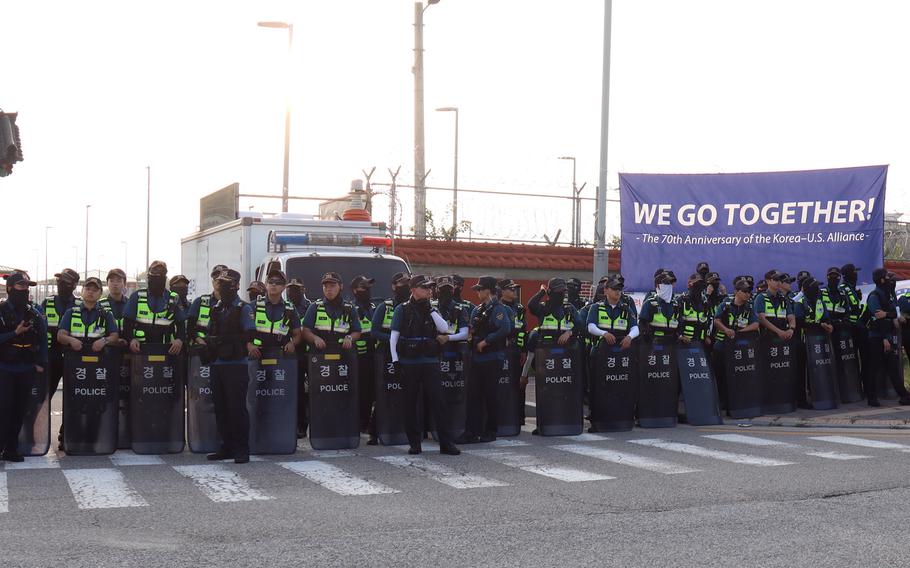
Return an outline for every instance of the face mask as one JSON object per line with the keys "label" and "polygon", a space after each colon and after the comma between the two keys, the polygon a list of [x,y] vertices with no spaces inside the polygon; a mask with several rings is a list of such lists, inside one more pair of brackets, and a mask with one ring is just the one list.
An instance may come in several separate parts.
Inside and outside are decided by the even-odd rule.
{"label": "face mask", "polygon": [[361,303],[368,303],[371,299],[371,295],[369,290],[358,290],[354,292],[354,296],[357,301]]}
{"label": "face mask", "polygon": [[164,291],[165,288],[166,278],[161,276],[148,276],[148,288],[152,293],[159,294]]}
{"label": "face mask", "polygon": [[895,291],[896,289],[896,281],[894,280],[886,279],[885,283],[886,285],[886,289],[892,293],[892,295]]}
{"label": "face mask", "polygon": [[672,301],[673,293],[673,286],[670,284],[659,284],[657,288],[657,294],[659,298],[668,303]]}
{"label": "face mask", "polygon": [[394,289],[394,296],[397,303],[402,303],[408,300],[410,295],[410,291],[408,286],[399,286]]}
{"label": "face mask", "polygon": [[300,289],[295,286],[295,287],[287,289],[287,294],[290,301],[295,304],[299,304],[302,299],[303,295]]}
{"label": "face mask", "polygon": [[552,292],[549,294],[550,302],[554,305],[560,305],[564,302],[565,296],[565,291],[559,291],[557,292]]}
{"label": "face mask", "polygon": [[840,281],[840,277],[830,277],[832,278],[828,278],[828,287],[831,288],[836,289]]}
{"label": "face mask", "polygon": [[818,286],[810,286],[803,291],[807,299],[811,302],[816,302],[820,295],[820,290]]}
{"label": "face mask", "polygon": [[237,298],[238,294],[238,288],[232,284],[222,283],[219,289],[220,294],[222,300],[226,303],[231,303]]}
{"label": "face mask", "polygon": [[449,288],[443,288],[438,290],[438,299],[440,303],[446,304],[450,302],[453,298],[453,290]]}
{"label": "face mask", "polygon": [[18,306],[23,306],[28,301],[29,297],[29,289],[21,290],[14,288],[10,288],[7,293],[9,300],[14,304]]}
{"label": "face mask", "polygon": [[843,278],[844,282],[853,287],[855,287],[857,280],[857,275],[854,273],[844,273]]}
{"label": "face mask", "polygon": [[177,294],[182,299],[186,299],[188,293],[188,289],[183,287],[174,287],[170,290]]}
{"label": "face mask", "polygon": [[706,289],[706,283],[700,280],[692,283],[693,284],[689,287],[693,297],[700,297],[701,293]]}
{"label": "face mask", "polygon": [[66,297],[73,295],[74,289],[75,291],[75,286],[67,282],[66,283],[58,281],[57,287],[58,291],[58,295]]}
{"label": "face mask", "polygon": [[250,291],[248,294],[249,300],[250,302],[254,302],[258,299],[259,295],[259,293],[254,291]]}
{"label": "face mask", "polygon": [[462,288],[455,288],[453,295],[453,298],[459,301],[461,301],[462,297]]}

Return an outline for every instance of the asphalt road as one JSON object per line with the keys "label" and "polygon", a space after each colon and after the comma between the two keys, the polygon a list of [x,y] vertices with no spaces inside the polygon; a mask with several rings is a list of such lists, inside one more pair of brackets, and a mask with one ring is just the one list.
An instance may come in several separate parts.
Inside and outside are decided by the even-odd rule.
{"label": "asphalt road", "polygon": [[143,566],[625,566],[910,566],[907,539],[910,433],[877,430],[753,428],[681,426],[675,429],[647,430],[567,438],[541,438],[524,432],[517,438],[462,448],[478,452],[455,457],[438,455],[428,443],[420,460],[411,460],[404,448],[363,446],[351,452],[312,452],[305,443],[295,456],[269,456],[246,465],[212,464],[199,455],[136,456],[122,451],[112,457],[71,457],[54,454],[0,470],[0,566]]}

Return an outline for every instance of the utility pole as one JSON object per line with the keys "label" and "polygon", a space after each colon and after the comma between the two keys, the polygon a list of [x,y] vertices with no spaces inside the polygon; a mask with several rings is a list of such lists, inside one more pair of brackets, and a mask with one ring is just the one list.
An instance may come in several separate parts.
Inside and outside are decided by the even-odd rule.
{"label": "utility pole", "polygon": [[397,177],[401,169],[401,165],[393,172],[390,167],[388,170],[392,179],[392,183],[390,188],[389,221],[389,225],[391,237],[392,249],[392,254],[394,254],[395,246],[396,214],[397,202]]}
{"label": "utility pole", "polygon": [[86,204],[86,212],[85,235],[85,275],[84,279],[88,277],[88,255],[89,251],[88,246],[89,224],[89,210],[91,206],[90,204]]}
{"label": "utility pole", "polygon": [[146,270],[149,265],[150,261],[149,248],[150,250],[150,166],[147,166],[147,207],[146,240],[146,253],[145,264]]}
{"label": "utility pole", "polygon": [[414,124],[415,130],[414,137],[415,219],[415,237],[419,239],[426,239],[426,194],[425,181],[427,176],[425,161],[424,117],[424,81],[423,58],[423,13],[431,5],[436,4],[440,0],[428,0],[426,7],[421,1],[415,2],[415,33],[414,64],[412,69],[415,83],[414,90]]}
{"label": "utility pole", "polygon": [[605,0],[602,89],[601,141],[599,183],[597,190],[597,214],[595,226],[594,272],[592,281],[596,282],[600,277],[606,275],[609,269],[605,238],[606,226],[605,220],[608,184],[608,159],[610,75],[612,0]]}

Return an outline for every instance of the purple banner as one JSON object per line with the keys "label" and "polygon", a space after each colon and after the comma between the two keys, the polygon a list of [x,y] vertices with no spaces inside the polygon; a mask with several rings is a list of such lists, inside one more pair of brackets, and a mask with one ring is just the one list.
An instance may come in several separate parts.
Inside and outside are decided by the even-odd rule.
{"label": "purple banner", "polygon": [[673,270],[678,278],[677,289],[684,289],[688,278],[699,261],[707,261],[729,289],[735,275],[751,274],[757,283],[769,269],[775,268],[794,275],[802,269],[824,282],[827,267],[852,263],[861,268],[860,283],[870,281],[872,269],[883,265],[884,200],[887,166],[862,167],[811,171],[723,174],[620,174],[622,253],[622,270],[628,290],[643,291],[653,289],[653,272],[660,267]]}

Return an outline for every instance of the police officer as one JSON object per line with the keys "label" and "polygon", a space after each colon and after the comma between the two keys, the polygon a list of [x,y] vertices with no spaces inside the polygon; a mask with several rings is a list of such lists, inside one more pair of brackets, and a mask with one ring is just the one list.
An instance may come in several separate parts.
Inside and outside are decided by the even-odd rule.
{"label": "police officer", "polygon": [[[392,297],[385,300],[377,306],[374,311],[371,323],[371,333],[378,342],[386,342],[386,348],[390,338],[392,320],[395,307],[407,301],[410,296],[410,289],[409,285],[411,274],[399,272],[393,275],[391,284],[392,290]],[[455,298],[453,293],[453,302],[459,302]],[[384,348],[381,344],[376,348]]]}
{"label": "police officer", "polygon": [[[789,301],[793,302],[797,292],[793,290],[792,285],[795,281],[795,278],[785,272],[780,276],[780,293]],[[800,287],[800,291],[802,291],[802,287]]]}
{"label": "police officer", "polygon": [[302,340],[301,327],[301,319],[293,305],[282,297],[287,281],[285,273],[277,268],[268,272],[266,284],[267,293],[252,304],[255,333],[253,338],[247,345],[248,355],[253,359],[262,359],[262,349],[281,348],[285,354],[292,355]]}
{"label": "police officer", "polygon": [[454,295],[455,289],[454,281],[449,276],[443,276],[436,279],[436,300],[432,302],[433,306],[446,321],[448,328],[448,343],[465,342],[469,337],[469,330],[471,313],[465,310],[465,304],[456,300]]}
{"label": "police officer", "polygon": [[673,295],[673,285],[676,279],[671,271],[664,271],[655,277],[655,295],[642,303],[642,308],[639,317],[639,322],[646,336],[650,339],[656,338],[675,337],[678,331],[678,322],[679,306]]}
{"label": "police officer", "polygon": [[187,313],[190,308],[190,304],[188,300],[188,293],[189,279],[184,275],[180,274],[173,277],[169,280],[169,290],[177,294],[180,307]]}
{"label": "police officer", "polygon": [[901,326],[901,333],[902,343],[906,356],[910,359],[910,291],[906,291],[898,297],[897,304],[900,315],[899,319]]}
{"label": "police officer", "polygon": [[[55,275],[57,286],[57,293],[45,299],[42,303],[42,311],[46,319],[47,339],[49,351],[48,360],[49,399],[52,399],[58,387],[63,374],[63,353],[62,346],[56,342],[56,338],[60,320],[66,311],[78,303],[79,299],[74,296],[74,291],[80,280],[79,274],[73,269],[67,268]],[[62,425],[61,433],[57,438],[62,441]]]}
{"label": "police officer", "polygon": [[566,298],[568,302],[576,308],[576,310],[581,310],[587,302],[581,298],[582,283],[580,279],[574,277],[566,279],[566,291],[567,295]]}
{"label": "police officer", "polygon": [[327,272],[322,278],[323,297],[309,306],[302,322],[304,340],[315,349],[323,351],[328,348],[335,349],[352,349],[361,332],[360,320],[356,309],[351,303],[344,301],[341,295],[342,289],[341,275],[336,272]]}
{"label": "police officer", "polygon": [[[418,454],[422,452],[419,407],[420,392],[424,393],[435,424],[448,424],[447,409],[442,390],[441,372],[439,366],[439,346],[447,341],[448,324],[430,303],[434,282],[424,275],[415,275],[409,279],[410,299],[395,307],[392,319],[389,347],[392,361],[399,367],[395,374],[402,377],[406,396],[406,429],[410,447],[409,454]],[[441,454],[459,455],[460,451],[453,442],[451,432],[439,427],[437,431]]]}
{"label": "police officer", "polygon": [[130,298],[125,309],[123,334],[129,342],[130,350],[136,354],[140,353],[142,343],[155,344],[170,344],[168,354],[179,355],[182,349],[185,338],[185,326],[186,314],[180,306],[178,294],[166,290],[167,276],[167,265],[162,261],[153,261],[147,271],[148,288],[135,291]]}
{"label": "police officer", "polygon": [[[298,359],[298,417],[297,436],[299,440],[305,437],[308,429],[309,395],[306,387],[307,381],[308,364],[305,357],[301,356]],[[293,278],[287,283],[286,290],[287,297],[300,316],[301,326],[304,315],[312,302],[305,294],[306,289],[301,279]],[[305,344],[299,352],[303,353],[306,349]]]}
{"label": "police officer", "polygon": [[777,335],[780,339],[788,341],[793,337],[796,323],[792,306],[781,292],[781,279],[785,274],[773,268],[765,274],[764,281],[767,287],[767,291],[761,291],[754,297],[753,308],[761,330],[765,333]]}
{"label": "police officer", "polygon": [[725,341],[734,339],[738,335],[758,332],[759,326],[758,320],[751,303],[751,297],[753,289],[752,282],[743,276],[738,276],[733,282],[733,298],[726,298],[717,308],[714,314],[712,362],[718,386],[718,392],[721,405],[729,409],[727,395],[729,386],[726,375],[725,350]]}
{"label": "police officer", "polygon": [[[111,312],[117,324],[118,331],[123,328],[123,316],[128,299],[124,292],[126,284],[126,274],[122,269],[114,268],[109,271],[106,276],[106,282],[108,290],[108,294],[99,300],[99,305]],[[126,342],[120,338],[117,343],[122,347],[126,347]]]}
{"label": "police officer", "polygon": [[859,353],[861,378],[864,385],[869,381],[867,375],[870,369],[869,334],[868,326],[871,318],[863,301],[862,292],[857,288],[858,272],[862,269],[851,263],[847,263],[840,268],[842,281],[838,288],[845,299],[847,306],[847,319],[849,323],[852,337]]}
{"label": "police officer", "polygon": [[[508,353],[510,358],[510,369],[512,380],[520,385],[519,378],[522,364],[521,355],[525,348],[525,342],[527,333],[526,308],[519,300],[518,295],[522,287],[511,279],[504,279],[497,284],[501,294],[501,304],[510,309],[513,324],[509,339]],[[520,423],[524,425],[525,417],[526,386],[520,386],[519,399],[519,413]]]}
{"label": "police officer", "polygon": [[264,297],[267,293],[266,284],[260,281],[256,280],[251,282],[247,290],[250,305],[251,304],[255,304],[259,298]]}
{"label": "police officer", "polygon": [[600,341],[604,341],[607,345],[614,345],[618,342],[624,348],[630,347],[632,342],[640,333],[637,316],[634,310],[634,304],[630,305],[623,295],[624,282],[620,274],[609,275],[603,283],[604,293],[604,299],[590,306],[586,320],[586,329],[589,334],[596,337],[595,348]]}
{"label": "police officer", "polygon": [[219,299],[218,284],[217,278],[228,268],[224,264],[219,264],[212,268],[210,276],[212,280],[212,293],[200,295],[194,299],[187,313],[187,337],[194,346],[203,347],[205,344],[205,338],[207,335],[210,318],[211,309]]}
{"label": "police officer", "polygon": [[99,304],[103,285],[100,279],[96,277],[88,277],[82,287],[82,303],[68,309],[61,319],[57,333],[56,340],[60,345],[76,352],[80,352],[87,348],[96,353],[100,352],[109,344],[115,343],[119,336],[118,328],[112,313]]}
{"label": "police officer", "polygon": [[872,275],[876,288],[868,295],[867,308],[871,318],[868,335],[870,371],[864,375],[864,388],[869,406],[879,406],[877,385],[879,376],[882,372],[891,383],[899,397],[899,405],[910,405],[910,394],[904,385],[897,334],[900,333],[896,310],[896,299],[894,295],[896,276],[883,268],[877,268]]}
{"label": "police officer", "polygon": [[680,295],[677,299],[679,307],[679,338],[682,343],[701,342],[707,346],[711,343],[708,333],[712,315],[707,304],[705,293],[707,282],[699,273],[693,273],[689,278],[687,284],[688,288],[687,292]]}
{"label": "police officer", "polygon": [[451,275],[454,285],[454,297],[455,301],[463,305],[467,314],[470,314],[473,310],[475,306],[469,301],[462,298],[462,294],[465,281],[463,277],[457,274]]}
{"label": "police officer", "polygon": [[707,286],[705,291],[707,308],[712,317],[718,307],[723,303],[727,296],[727,291],[721,280],[720,275],[716,272],[709,272],[706,277]]}
{"label": "police officer", "polygon": [[15,271],[6,278],[7,299],[0,304],[0,459],[12,462],[23,462],[24,458],[18,451],[18,436],[23,424],[30,391],[37,380],[37,373],[43,372],[48,365],[48,349],[46,324],[38,307],[29,301],[29,288],[37,285],[24,271]]}
{"label": "police officer", "polygon": [[512,317],[508,309],[501,304],[498,295],[496,278],[489,276],[482,276],[472,288],[477,294],[482,303],[472,311],[470,323],[472,364],[467,393],[467,415],[465,431],[455,443],[489,442],[495,440],[498,426],[498,382],[506,356],[507,340],[512,328]]}
{"label": "police officer", "polygon": [[[542,285],[540,289],[528,302],[528,309],[540,322],[538,329],[540,340],[550,342],[554,341],[560,345],[566,345],[579,333],[582,326],[577,309],[567,301],[566,294],[567,288],[566,281],[561,278],[551,278],[546,286]],[[547,300],[543,301],[545,295]]]}
{"label": "police officer", "polygon": [[376,428],[373,409],[376,398],[375,371],[374,359],[375,353],[375,342],[371,333],[372,329],[372,320],[376,306],[373,301],[371,291],[376,279],[361,275],[356,275],[351,282],[351,289],[354,305],[360,318],[361,334],[359,339],[355,343],[358,356],[359,393],[360,401],[360,428],[362,432],[368,433],[370,440],[376,439]]}
{"label": "police officer", "polygon": [[212,388],[217,429],[222,442],[220,450],[208,455],[206,459],[214,461],[233,458],[236,464],[249,463],[249,416],[246,402],[249,383],[249,376],[246,356],[250,350],[246,347],[255,337],[255,328],[252,307],[238,297],[240,273],[228,268],[217,277],[219,300],[211,309],[208,334],[205,340],[209,349],[209,359],[211,360]]}
{"label": "police officer", "polygon": [[[807,333],[816,332],[820,329],[829,335],[833,332],[831,315],[824,301],[820,284],[814,277],[809,276],[802,282],[799,300],[794,302],[794,313],[800,338],[804,339]],[[799,356],[797,381],[801,383],[799,386],[802,390],[800,394],[801,398],[806,398],[802,391],[811,391],[811,384],[807,372],[807,365],[808,355],[805,342],[803,340],[797,350]]]}

